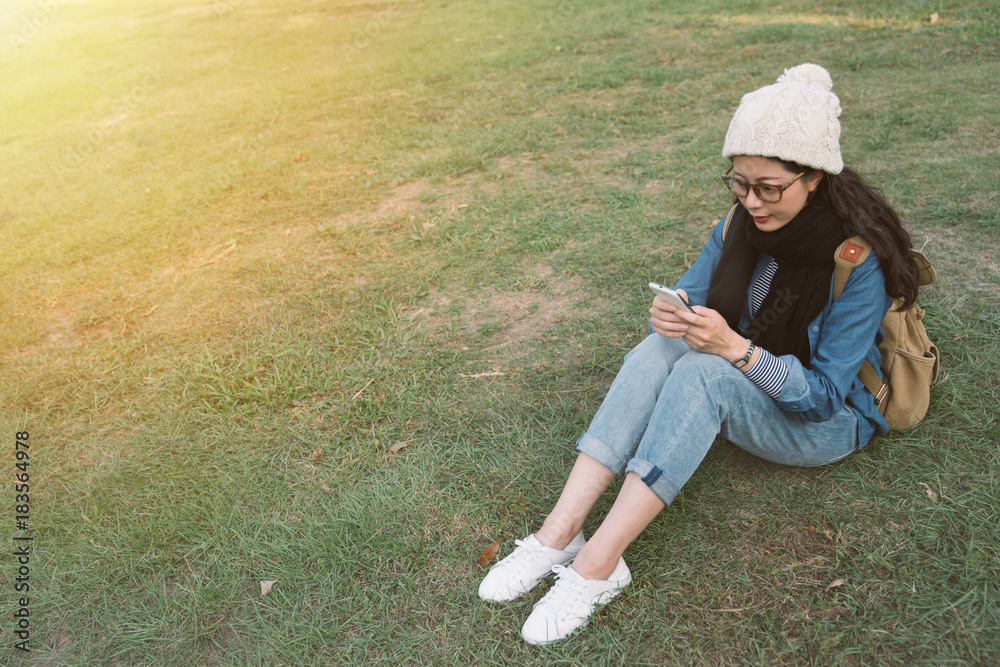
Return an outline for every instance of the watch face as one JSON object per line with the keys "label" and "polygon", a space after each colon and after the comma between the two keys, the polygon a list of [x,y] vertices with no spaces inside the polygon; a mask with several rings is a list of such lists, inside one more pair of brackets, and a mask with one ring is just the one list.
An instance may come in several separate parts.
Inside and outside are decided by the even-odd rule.
{"label": "watch face", "polygon": [[734,366],[739,369],[748,364],[752,356],[755,349],[755,344],[751,341],[750,341],[748,349],[744,357],[740,359],[733,363]]}

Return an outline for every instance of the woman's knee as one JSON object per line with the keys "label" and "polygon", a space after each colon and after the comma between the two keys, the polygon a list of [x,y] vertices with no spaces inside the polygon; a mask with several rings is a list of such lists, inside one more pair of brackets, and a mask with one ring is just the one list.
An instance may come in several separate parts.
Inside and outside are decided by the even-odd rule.
{"label": "woman's knee", "polygon": [[684,379],[694,382],[703,382],[711,380],[736,381],[745,380],[742,373],[733,367],[731,363],[717,355],[692,351],[688,354],[685,354],[674,363],[673,374],[678,380]]}
{"label": "woman's knee", "polygon": [[646,372],[652,371],[660,373],[669,373],[673,365],[678,359],[691,351],[690,347],[679,338],[667,338],[654,333],[648,336],[625,355],[622,368],[633,367]]}

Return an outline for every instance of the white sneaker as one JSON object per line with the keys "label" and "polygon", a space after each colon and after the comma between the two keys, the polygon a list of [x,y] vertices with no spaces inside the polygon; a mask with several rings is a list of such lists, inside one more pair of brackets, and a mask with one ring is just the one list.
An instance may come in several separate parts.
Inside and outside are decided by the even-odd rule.
{"label": "white sneaker", "polygon": [[517,548],[505,558],[494,565],[480,584],[478,594],[483,600],[496,602],[513,600],[533,588],[545,576],[552,572],[553,566],[566,564],[572,561],[585,543],[582,529],[564,550],[547,547],[540,544],[533,533],[522,540],[515,540]]}
{"label": "white sneaker", "polygon": [[587,580],[569,566],[555,565],[556,581],[550,591],[537,603],[522,627],[521,635],[528,644],[545,645],[564,639],[586,624],[597,607],[605,604],[618,595],[621,590],[631,582],[631,573],[621,557],[615,569],[608,580]]}

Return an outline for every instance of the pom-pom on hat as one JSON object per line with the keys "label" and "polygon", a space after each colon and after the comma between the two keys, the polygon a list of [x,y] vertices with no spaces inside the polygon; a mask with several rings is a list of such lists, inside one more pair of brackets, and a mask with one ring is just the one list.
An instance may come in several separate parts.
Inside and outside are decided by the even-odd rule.
{"label": "pom-pom on hat", "polygon": [[839,145],[840,127],[838,118],[841,112],[839,98],[832,92],[833,82],[827,70],[816,64],[803,64],[787,70],[773,84],[744,95],[729,127],[724,144],[723,157],[727,159],[740,155],[748,155],[776,158],[815,168],[831,174],[839,174],[844,167]]}

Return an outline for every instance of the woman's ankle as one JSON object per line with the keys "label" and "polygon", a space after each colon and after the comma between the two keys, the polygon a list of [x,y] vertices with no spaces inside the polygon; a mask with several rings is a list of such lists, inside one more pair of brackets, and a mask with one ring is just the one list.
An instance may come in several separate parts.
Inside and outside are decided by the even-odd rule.
{"label": "woman's ankle", "polygon": [[588,549],[584,547],[571,564],[572,568],[585,579],[596,580],[607,580],[614,571],[621,555],[610,555],[606,553],[599,553],[594,549]]}
{"label": "woman's ankle", "polygon": [[543,523],[542,527],[535,533],[535,537],[538,542],[546,547],[562,550],[566,549],[580,531],[580,527],[567,522],[562,522],[555,519],[550,515]]}

